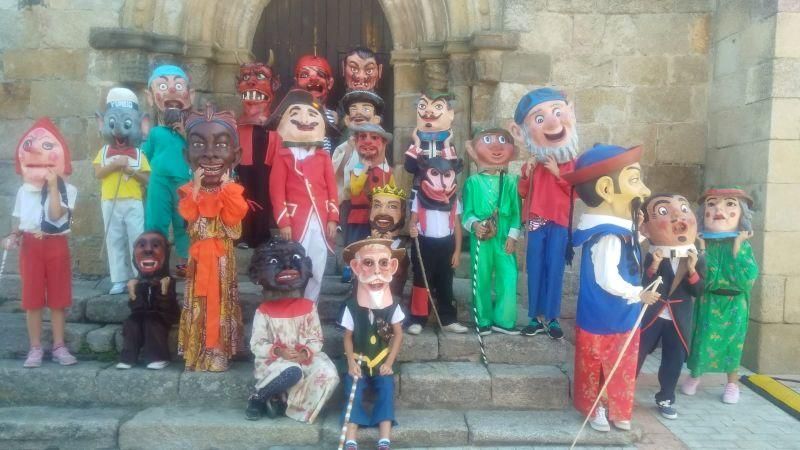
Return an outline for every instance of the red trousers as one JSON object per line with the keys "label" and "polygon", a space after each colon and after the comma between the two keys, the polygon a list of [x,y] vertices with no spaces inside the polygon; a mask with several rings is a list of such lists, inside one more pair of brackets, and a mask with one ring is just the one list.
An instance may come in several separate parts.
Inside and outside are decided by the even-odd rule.
{"label": "red trousers", "polygon": [[63,309],[70,306],[72,297],[71,284],[71,261],[67,238],[65,235],[45,235],[39,238],[30,233],[23,233],[19,261],[22,286],[22,309],[27,310],[33,310],[40,309],[46,306],[52,309]]}
{"label": "red trousers", "polygon": [[[604,335],[593,334],[576,327],[575,354],[575,368],[573,398],[575,408],[585,416],[589,414],[591,408],[600,391],[605,380],[605,374],[609,373],[619,355],[628,333]],[[637,329],[617,369],[608,385],[605,396],[605,401],[601,400],[600,405],[607,404],[609,419],[613,421],[631,420],[634,400],[640,331]]]}

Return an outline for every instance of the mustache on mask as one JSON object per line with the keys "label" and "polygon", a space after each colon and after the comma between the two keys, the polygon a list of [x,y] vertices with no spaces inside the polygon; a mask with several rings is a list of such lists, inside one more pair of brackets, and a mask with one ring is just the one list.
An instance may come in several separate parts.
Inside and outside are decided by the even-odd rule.
{"label": "mustache on mask", "polygon": [[392,279],[391,275],[374,274],[358,278],[359,283],[369,284],[375,281],[380,281],[384,283],[391,283]]}

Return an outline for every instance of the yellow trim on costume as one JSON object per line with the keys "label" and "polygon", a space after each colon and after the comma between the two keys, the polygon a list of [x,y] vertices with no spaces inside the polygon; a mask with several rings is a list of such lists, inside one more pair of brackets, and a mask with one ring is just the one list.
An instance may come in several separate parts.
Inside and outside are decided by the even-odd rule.
{"label": "yellow trim on costume", "polygon": [[373,369],[377,366],[388,356],[389,352],[389,347],[385,347],[375,358],[371,359],[364,355],[359,355],[361,362],[366,363],[368,370],[371,377],[373,374]]}

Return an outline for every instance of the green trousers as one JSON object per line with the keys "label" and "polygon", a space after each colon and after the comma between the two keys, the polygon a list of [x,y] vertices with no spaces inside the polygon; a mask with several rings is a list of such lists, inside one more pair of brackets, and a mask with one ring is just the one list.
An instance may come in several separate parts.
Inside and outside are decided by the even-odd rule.
{"label": "green trousers", "polygon": [[188,258],[189,239],[186,229],[186,222],[180,215],[178,211],[178,196],[177,191],[179,187],[189,181],[174,178],[151,175],[147,188],[147,199],[145,205],[145,230],[156,230],[169,237],[169,229],[171,224],[175,251],[180,258]]}
{"label": "green trousers", "polygon": [[[515,254],[507,254],[504,249],[507,236],[497,235],[488,240],[480,241],[480,248],[478,252],[478,240],[474,233],[470,233],[471,272],[473,279],[477,281],[473,299],[477,310],[477,322],[480,327],[495,325],[505,328],[515,328],[517,312],[516,308],[517,266]],[[495,285],[496,299],[492,302],[492,285]]]}

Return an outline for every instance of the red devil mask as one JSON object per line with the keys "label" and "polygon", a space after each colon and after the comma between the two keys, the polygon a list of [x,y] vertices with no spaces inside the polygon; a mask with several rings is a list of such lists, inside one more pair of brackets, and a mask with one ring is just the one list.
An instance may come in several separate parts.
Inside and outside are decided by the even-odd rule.
{"label": "red devil mask", "polygon": [[328,62],[325,58],[314,55],[303,55],[297,62],[295,68],[295,82],[298,87],[311,93],[315,99],[324,104],[334,84],[334,80],[331,68]]}
{"label": "red devil mask", "polygon": [[25,182],[39,187],[44,185],[47,174],[51,170],[61,177],[72,173],[70,153],[66,141],[57,128],[49,118],[41,118],[25,133],[19,142],[15,154],[15,168],[17,173],[22,175]]}
{"label": "red devil mask", "polygon": [[439,157],[419,159],[419,167],[423,175],[420,185],[420,202],[424,208],[445,211],[450,211],[454,202],[457,189],[457,174],[460,173],[463,167],[463,162],[459,159],[447,159]]}
{"label": "red devil mask", "polygon": [[245,124],[264,125],[268,119],[275,92],[280,86],[279,77],[273,71],[271,67],[262,63],[248,63],[240,66],[240,72],[237,78],[237,91],[241,97],[243,108],[242,113],[238,120],[238,124]]}

